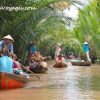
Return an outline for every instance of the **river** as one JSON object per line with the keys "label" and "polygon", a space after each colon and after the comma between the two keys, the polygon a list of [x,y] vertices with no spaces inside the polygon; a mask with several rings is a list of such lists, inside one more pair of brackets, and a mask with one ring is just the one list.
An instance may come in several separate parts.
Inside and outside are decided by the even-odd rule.
{"label": "river", "polygon": [[68,67],[59,69],[57,68],[53,68],[54,61],[48,61],[49,69],[47,73],[43,74],[39,74],[37,75],[41,78],[39,79],[38,79],[34,76],[35,77],[31,76],[33,80],[27,84],[28,85],[23,88],[10,90],[0,90],[0,100],[100,100],[100,65],[97,65],[93,64],[93,65],[89,67],[85,66],[73,66],[69,63],[68,62]]}

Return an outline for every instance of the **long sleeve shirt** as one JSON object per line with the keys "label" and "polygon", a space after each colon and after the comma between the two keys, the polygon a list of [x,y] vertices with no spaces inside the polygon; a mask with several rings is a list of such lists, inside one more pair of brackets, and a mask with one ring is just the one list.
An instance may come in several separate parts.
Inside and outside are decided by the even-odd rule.
{"label": "long sleeve shirt", "polygon": [[1,41],[0,42],[0,50],[2,50],[4,44],[5,45],[8,47],[9,53],[13,53],[13,43],[6,44],[3,40]]}
{"label": "long sleeve shirt", "polygon": [[83,48],[85,53],[88,52],[89,52],[89,48],[88,44],[84,44],[84,47]]}

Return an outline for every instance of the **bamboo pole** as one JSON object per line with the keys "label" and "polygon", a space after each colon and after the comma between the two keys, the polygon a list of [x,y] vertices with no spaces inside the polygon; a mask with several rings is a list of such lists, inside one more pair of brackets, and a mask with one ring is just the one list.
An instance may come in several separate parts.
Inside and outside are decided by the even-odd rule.
{"label": "bamboo pole", "polygon": [[33,72],[24,66],[22,64],[21,67],[22,67],[28,71],[33,75],[39,79],[41,78],[38,76]]}

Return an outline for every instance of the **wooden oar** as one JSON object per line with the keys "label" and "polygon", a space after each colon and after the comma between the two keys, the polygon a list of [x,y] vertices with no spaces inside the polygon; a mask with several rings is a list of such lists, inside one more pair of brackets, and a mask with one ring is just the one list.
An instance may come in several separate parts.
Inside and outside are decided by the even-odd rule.
{"label": "wooden oar", "polygon": [[28,71],[33,75],[39,79],[41,78],[38,76],[30,70],[24,66],[22,64],[21,67],[22,67]]}

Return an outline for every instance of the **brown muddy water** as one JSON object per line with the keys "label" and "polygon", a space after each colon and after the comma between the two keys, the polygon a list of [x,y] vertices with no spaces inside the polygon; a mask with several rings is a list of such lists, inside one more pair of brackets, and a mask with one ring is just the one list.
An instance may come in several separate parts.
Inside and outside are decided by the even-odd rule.
{"label": "brown muddy water", "polygon": [[54,61],[50,61],[48,62],[49,66],[49,69],[47,73],[43,74],[38,74],[38,75],[40,78],[40,80],[35,77],[32,76],[33,81],[29,82],[26,87],[18,89],[8,90],[0,90],[0,100],[100,100],[100,65],[92,65],[91,67],[83,66],[73,66],[69,63],[68,62],[68,67],[59,69],[57,68],[53,68]]}

